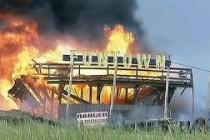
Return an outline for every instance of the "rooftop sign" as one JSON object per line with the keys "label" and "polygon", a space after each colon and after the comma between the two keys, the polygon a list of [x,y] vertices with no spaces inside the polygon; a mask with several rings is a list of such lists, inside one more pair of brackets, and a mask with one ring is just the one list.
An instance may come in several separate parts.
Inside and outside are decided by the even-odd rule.
{"label": "rooftop sign", "polygon": [[63,61],[70,61],[70,65],[74,65],[78,64],[88,66],[97,65],[103,67],[112,66],[116,67],[117,66],[121,66],[129,68],[132,66],[137,66],[138,68],[142,68],[149,69],[147,68],[165,69],[165,67],[169,67],[171,65],[171,61],[170,60],[166,60],[166,56],[164,55],[144,54],[138,54],[134,55],[128,54],[120,55],[116,52],[97,52],[85,51],[81,53],[81,52],[74,51],[70,51],[70,55],[63,55]]}

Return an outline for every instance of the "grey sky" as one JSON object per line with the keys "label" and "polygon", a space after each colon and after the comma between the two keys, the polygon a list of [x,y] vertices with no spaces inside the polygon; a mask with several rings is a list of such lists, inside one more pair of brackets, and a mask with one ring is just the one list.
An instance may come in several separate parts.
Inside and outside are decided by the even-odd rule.
{"label": "grey sky", "polygon": [[[137,17],[142,21],[146,31],[146,35],[151,47],[153,50],[169,54],[172,56],[172,60],[178,62],[204,68],[206,69],[210,69],[210,26],[210,0],[138,0],[140,7],[137,12]],[[205,99],[207,93],[208,73],[202,72],[194,69],[194,76],[196,100],[197,110],[197,115],[203,115],[201,109],[205,107]],[[188,100],[189,96],[185,95],[183,99]],[[189,103],[186,105],[189,106]]]}

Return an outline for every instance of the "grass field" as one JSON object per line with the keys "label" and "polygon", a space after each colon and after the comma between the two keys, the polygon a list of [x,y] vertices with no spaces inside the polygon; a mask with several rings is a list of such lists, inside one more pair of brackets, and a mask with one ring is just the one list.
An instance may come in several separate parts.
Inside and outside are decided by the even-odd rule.
{"label": "grass field", "polygon": [[171,134],[163,132],[164,131],[158,130],[147,131],[145,130],[137,130],[136,132],[132,129],[127,130],[116,128],[118,129],[108,128],[79,128],[68,125],[62,124],[64,125],[51,125],[50,126],[48,122],[43,122],[35,121],[33,120],[24,122],[21,121],[14,123],[14,121],[13,121],[4,120],[0,121],[0,139],[5,140],[116,140],[153,140],[209,140],[210,138],[210,133],[196,132],[191,132],[193,133],[186,132],[186,133],[176,130],[172,133]]}
{"label": "grass field", "polygon": [[150,131],[143,129],[138,129],[135,131],[132,127],[120,128],[101,127],[89,128],[78,128],[77,126],[64,123],[58,123],[34,117],[29,114],[18,111],[0,111],[0,140],[210,140],[210,133],[207,133],[195,131],[189,132],[190,131],[183,132],[176,128],[172,128],[173,132],[171,133],[165,132],[159,128]]}

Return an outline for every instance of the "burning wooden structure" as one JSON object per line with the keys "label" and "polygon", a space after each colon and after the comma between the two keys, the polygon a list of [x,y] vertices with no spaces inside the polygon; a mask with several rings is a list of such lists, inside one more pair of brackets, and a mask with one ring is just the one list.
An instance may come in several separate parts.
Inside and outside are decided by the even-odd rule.
{"label": "burning wooden structure", "polygon": [[[74,59],[74,63],[72,66],[69,62],[55,63],[35,63],[33,68],[38,72],[32,76],[42,77],[47,83],[47,85],[54,85],[56,89],[48,89],[46,86],[41,88],[33,85],[26,81],[23,75],[20,79],[16,79],[15,85],[13,87],[9,92],[12,96],[21,100],[28,99],[32,100],[36,104],[44,108],[43,111],[51,111],[55,109],[54,103],[58,102],[57,110],[59,108],[58,118],[67,117],[68,116],[73,118],[76,117],[76,113],[88,111],[105,111],[109,110],[110,105],[114,106],[112,111],[119,115],[125,120],[129,115],[135,112],[135,120],[138,121],[141,119],[160,119],[163,115],[163,110],[165,102],[165,97],[167,97],[166,103],[169,104],[177,88],[183,88],[181,95],[188,88],[193,88],[193,76],[192,69],[184,68],[178,68],[170,67],[171,63],[170,59],[164,60],[164,67],[168,67],[168,71],[166,68],[162,69],[157,69],[154,64],[158,62],[151,58],[148,69],[146,66],[141,68],[137,65],[130,65],[128,68],[122,65],[123,58],[117,57],[118,64],[116,68],[114,65],[108,64],[112,61],[114,61],[114,57],[107,57],[108,62],[107,66],[98,66],[95,62],[96,57],[92,56],[92,65],[84,65],[84,63],[76,63],[85,59],[80,56]],[[165,96],[166,92],[167,72],[168,72],[168,80],[169,84],[168,89],[168,96]],[[64,56],[64,61],[70,61],[70,56]],[[46,109],[46,102],[51,103],[50,109]],[[65,115],[66,104],[68,107],[68,115],[66,116]],[[134,57],[131,62],[137,63]],[[157,117],[155,116],[154,112],[157,112]],[[148,115],[149,113],[153,113],[153,115]],[[112,94],[113,96],[113,105],[112,102]],[[70,105],[67,104],[69,100]]]}

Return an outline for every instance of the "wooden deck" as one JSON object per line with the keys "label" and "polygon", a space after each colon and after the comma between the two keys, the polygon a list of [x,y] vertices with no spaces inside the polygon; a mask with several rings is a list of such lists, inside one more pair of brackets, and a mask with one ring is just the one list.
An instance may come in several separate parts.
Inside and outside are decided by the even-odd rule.
{"label": "wooden deck", "polygon": [[[166,77],[167,71],[165,70],[161,70],[152,68],[148,69],[139,69],[136,67],[126,68],[122,67],[118,67],[117,70],[117,85],[124,85],[131,86],[142,85],[165,86],[166,82]],[[112,67],[85,66],[79,65],[75,65],[74,67],[74,71],[73,84],[88,84],[92,85],[101,84],[111,86],[113,82],[114,72],[114,68]],[[37,71],[37,75],[42,75],[47,80],[49,84],[68,84],[69,80],[68,76],[70,72],[70,68],[69,64],[63,63],[38,63],[40,64],[35,64],[34,66]],[[170,68],[169,75],[170,86],[177,87],[182,87],[191,88],[193,85],[193,76],[192,69],[182,68]]]}

